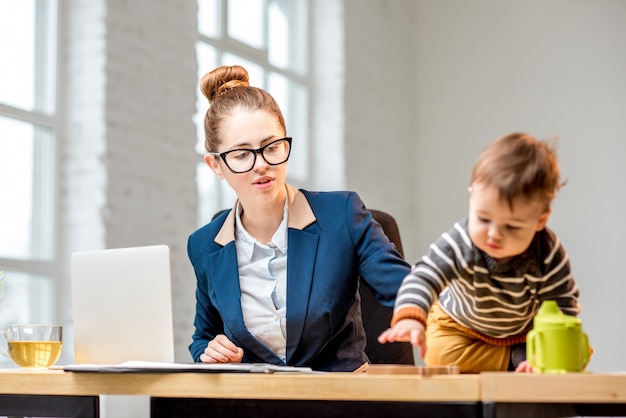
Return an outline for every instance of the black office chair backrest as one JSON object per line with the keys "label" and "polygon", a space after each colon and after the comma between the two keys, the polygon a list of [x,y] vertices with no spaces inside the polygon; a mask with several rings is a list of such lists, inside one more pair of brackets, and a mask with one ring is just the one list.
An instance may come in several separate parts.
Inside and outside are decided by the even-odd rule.
{"label": "black office chair backrest", "polygon": [[[365,351],[372,364],[414,364],[414,359],[412,346],[408,343],[393,343],[381,344],[376,340],[382,332],[389,327],[394,308],[387,307],[381,304],[376,298],[368,287],[362,284],[359,286],[363,323],[367,339],[367,343]],[[398,226],[394,218],[389,214],[383,211],[371,209],[372,216],[382,227],[387,236],[395,245],[400,255],[404,256],[403,249]],[[226,210],[221,210],[212,217],[213,220]]]}
{"label": "black office chair backrest", "polygon": [[[367,345],[365,351],[372,364],[415,364],[414,361],[413,349],[410,343],[392,343],[380,344],[377,339],[380,334],[389,327],[393,313],[393,308],[382,305],[376,298],[368,287],[361,283],[360,288],[361,303],[363,322],[367,338]],[[382,227],[385,233],[392,243],[394,243],[400,255],[404,256],[398,225],[394,218],[389,214],[381,210],[369,209],[373,217]]]}

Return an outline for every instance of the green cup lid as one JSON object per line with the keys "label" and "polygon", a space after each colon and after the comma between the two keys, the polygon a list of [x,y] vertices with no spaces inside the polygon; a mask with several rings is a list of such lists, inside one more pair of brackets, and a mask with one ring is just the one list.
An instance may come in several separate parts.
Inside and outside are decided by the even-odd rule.
{"label": "green cup lid", "polygon": [[545,300],[542,304],[537,314],[534,319],[534,325],[539,327],[544,326],[564,326],[569,327],[581,325],[581,320],[575,316],[564,314],[560,309],[556,301],[552,300]]}

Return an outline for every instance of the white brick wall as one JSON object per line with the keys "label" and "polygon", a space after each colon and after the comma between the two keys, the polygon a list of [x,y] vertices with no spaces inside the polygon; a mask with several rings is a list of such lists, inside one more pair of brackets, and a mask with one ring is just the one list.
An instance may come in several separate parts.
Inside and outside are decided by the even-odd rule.
{"label": "white brick wall", "polygon": [[[60,162],[58,171],[59,181],[57,187],[60,198],[57,206],[60,226],[58,239],[59,247],[58,255],[59,261],[57,291],[58,315],[64,325],[72,323],[69,261],[71,252],[76,250],[104,248],[106,231],[100,215],[106,204],[107,171],[102,159],[106,151],[105,94],[106,75],[105,70],[105,9],[103,1],[74,0],[59,3],[59,44],[60,66],[59,113],[65,117],[66,123],[59,133],[58,152]],[[59,363],[67,363],[73,361],[72,327],[66,327],[64,334],[64,349]]]}
{"label": "white brick wall", "polygon": [[196,1],[172,2],[105,0],[73,0],[66,3],[66,30],[62,44],[65,48],[65,77],[68,81],[65,110],[69,119],[61,152],[63,170],[61,180],[63,199],[60,214],[66,232],[62,237],[62,262],[68,262],[71,251],[159,244],[167,244],[171,250],[176,358],[180,361],[190,361],[188,347],[193,329],[195,279],[186,254],[187,235],[196,228],[197,211],[195,133],[192,116],[195,112],[195,90],[197,81],[195,52],[196,16]]}

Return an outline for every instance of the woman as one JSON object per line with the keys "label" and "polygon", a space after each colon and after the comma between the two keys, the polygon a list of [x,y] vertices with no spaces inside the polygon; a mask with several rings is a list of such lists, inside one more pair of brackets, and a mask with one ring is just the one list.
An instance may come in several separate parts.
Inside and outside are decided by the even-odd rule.
{"label": "woman", "polygon": [[285,120],[275,100],[264,90],[249,86],[247,70],[239,66],[217,68],[202,78],[200,86],[210,105],[205,118],[206,150],[205,161],[218,177],[226,180],[238,198],[233,208],[192,234],[188,242],[188,253],[197,277],[195,330],[190,350],[194,361],[213,363],[236,362],[257,362],[295,366],[306,366],[323,371],[353,371],[367,365],[368,359],[364,352],[366,339],[362,323],[358,289],[360,277],[372,288],[384,304],[392,306],[399,285],[410,269],[369,213],[355,192],[313,192],[295,189],[286,183],[286,168],[293,140],[286,136]]}

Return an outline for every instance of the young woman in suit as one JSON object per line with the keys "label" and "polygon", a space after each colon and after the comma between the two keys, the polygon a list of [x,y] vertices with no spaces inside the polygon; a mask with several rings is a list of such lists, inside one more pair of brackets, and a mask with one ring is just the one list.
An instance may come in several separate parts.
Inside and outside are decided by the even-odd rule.
{"label": "young woman in suit", "polygon": [[197,278],[195,329],[190,349],[194,361],[211,363],[242,362],[312,367],[316,371],[354,371],[367,366],[368,359],[364,352],[366,339],[362,323],[358,287],[360,278],[371,288],[383,304],[392,306],[397,290],[410,268],[374,220],[357,194],[353,192],[314,192],[296,189],[286,183],[286,169],[292,145],[297,147],[297,139],[288,137],[282,112],[268,91],[248,85],[248,72],[241,66],[219,67],[205,75],[199,84],[210,105],[205,118],[206,150],[205,161],[218,177],[225,180],[238,196],[235,206],[189,236],[188,253]]}

